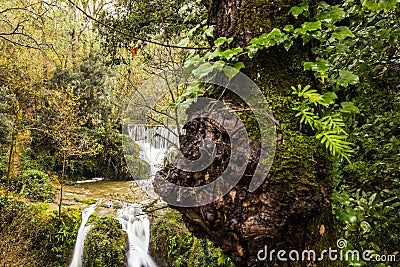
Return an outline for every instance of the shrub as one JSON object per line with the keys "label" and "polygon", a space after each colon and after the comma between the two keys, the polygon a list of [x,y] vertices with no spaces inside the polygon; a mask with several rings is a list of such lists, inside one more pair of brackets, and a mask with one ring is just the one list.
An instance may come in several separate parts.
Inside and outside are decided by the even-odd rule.
{"label": "shrub", "polygon": [[38,170],[28,170],[17,176],[16,180],[14,184],[14,190],[18,193],[26,196],[29,200],[34,201],[38,201],[49,202],[53,200],[55,195],[54,188],[49,182],[49,178],[48,175]]}
{"label": "shrub", "polygon": [[0,196],[0,250],[3,254],[0,258],[0,266],[43,266],[52,267],[67,266],[74,245],[79,224],[80,213],[80,209],[64,209],[61,216],[61,221],[58,217],[50,208],[49,204],[29,204],[10,198]]}

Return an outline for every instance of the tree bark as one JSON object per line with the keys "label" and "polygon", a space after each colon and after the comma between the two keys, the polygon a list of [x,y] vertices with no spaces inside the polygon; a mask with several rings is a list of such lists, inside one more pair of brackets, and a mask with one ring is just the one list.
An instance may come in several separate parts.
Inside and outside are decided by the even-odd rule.
{"label": "tree bark", "polygon": [[[283,47],[274,47],[266,51],[260,51],[254,59],[243,58],[246,74],[255,81],[262,90],[276,119],[280,121],[281,127],[276,130],[282,137],[282,144],[278,145],[273,165],[264,184],[254,192],[250,193],[247,188],[258,159],[259,147],[256,141],[252,143],[250,162],[242,179],[228,195],[210,204],[193,208],[173,207],[181,212],[189,229],[198,236],[205,236],[218,244],[237,266],[310,266],[314,261],[302,261],[284,262],[276,260],[276,252],[281,249],[286,251],[295,250],[315,250],[318,258],[321,251],[330,247],[336,248],[336,241],[333,226],[333,219],[329,197],[331,189],[330,161],[324,148],[320,145],[311,132],[304,131],[300,132],[299,123],[291,106],[294,101],[291,91],[291,86],[314,84],[314,80],[303,71],[302,61],[310,61],[311,54],[309,47],[305,47],[296,43],[288,53]],[[218,1],[213,0],[210,5],[208,23],[214,25],[214,39],[222,36],[235,38],[233,44],[244,48],[251,38],[270,31],[275,27],[281,28],[290,23],[295,25],[300,22],[291,21],[287,14],[292,6],[299,4],[299,1],[224,0]],[[185,138],[181,138],[181,151],[189,158],[196,158],[198,151],[195,144],[206,136],[213,136],[214,141],[220,145],[221,155],[206,170],[196,173],[186,173],[169,164],[156,175],[156,186],[159,179],[166,179],[176,184],[190,186],[206,184],[209,177],[216,178],[222,173],[230,156],[229,139],[224,131],[208,121],[200,119],[190,123],[186,129]],[[275,254],[271,259],[259,260],[256,254],[267,247],[270,252],[275,249]],[[234,96],[228,94],[221,97],[228,101],[239,104]],[[168,188],[160,188],[154,187],[161,195],[167,194]],[[321,262],[318,266],[334,266],[333,263]],[[214,92],[219,98],[219,92]]]}

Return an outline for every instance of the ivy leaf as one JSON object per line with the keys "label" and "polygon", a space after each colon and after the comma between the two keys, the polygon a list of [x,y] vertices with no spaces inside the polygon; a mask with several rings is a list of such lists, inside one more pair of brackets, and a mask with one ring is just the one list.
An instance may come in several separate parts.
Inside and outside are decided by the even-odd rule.
{"label": "ivy leaf", "polygon": [[220,71],[222,71],[223,68],[226,64],[224,61],[220,60],[214,63],[214,68]]}
{"label": "ivy leaf", "polygon": [[249,58],[253,58],[259,49],[258,47],[254,46],[249,46],[248,49],[248,54]]}
{"label": "ivy leaf", "polygon": [[188,85],[184,93],[181,95],[182,97],[195,96],[203,92],[201,88],[199,83],[193,83]]}
{"label": "ivy leaf", "polygon": [[338,98],[336,94],[333,92],[329,92],[325,93],[322,97],[321,102],[318,102],[321,104],[325,106],[328,106],[334,103],[334,100]]}
{"label": "ivy leaf", "polygon": [[184,62],[184,69],[188,71],[188,73],[190,73],[194,67],[194,66],[198,64],[201,60],[199,55],[196,55],[188,59]]}
{"label": "ivy leaf", "polygon": [[280,29],[275,28],[267,35],[267,39],[272,40],[279,40],[283,35],[281,31],[280,30]]}
{"label": "ivy leaf", "polygon": [[223,71],[225,74],[229,79],[230,80],[239,73],[239,70],[234,68],[234,67],[229,66],[225,66],[223,69]]}
{"label": "ivy leaf", "polygon": [[214,25],[210,25],[212,26],[207,27],[204,32],[205,35],[210,37],[214,37],[213,35]]}
{"label": "ivy leaf", "polygon": [[320,14],[315,17],[318,19],[329,23],[333,23],[335,22],[340,21],[345,18],[346,14],[342,8],[336,6],[332,6],[329,11],[324,11]]}
{"label": "ivy leaf", "polygon": [[306,3],[302,3],[298,6],[295,6],[290,9],[288,13],[289,15],[292,14],[297,20],[297,17],[305,11],[308,11],[309,5]]}
{"label": "ivy leaf", "polygon": [[192,74],[199,78],[205,77],[207,75],[213,71],[214,67],[212,64],[208,63],[203,63],[197,68],[192,71]]}
{"label": "ivy leaf", "polygon": [[295,33],[305,34],[307,31],[311,31],[322,30],[321,25],[321,21],[316,21],[314,22],[307,22],[303,23],[301,28],[299,28],[295,29]]}
{"label": "ivy leaf", "polygon": [[340,112],[346,114],[357,114],[361,111],[351,102],[343,102],[341,103],[342,109],[340,109]]}
{"label": "ivy leaf", "polygon": [[261,36],[257,38],[253,38],[250,42],[251,47],[252,46],[259,46],[267,48],[276,44],[280,44],[286,40],[287,38],[285,34],[280,31],[280,29],[274,28],[272,31],[267,34],[265,33],[261,35]]}
{"label": "ivy leaf", "polygon": [[180,41],[177,45],[178,46],[187,46],[190,40],[188,37],[186,37]]}
{"label": "ivy leaf", "polygon": [[290,32],[293,31],[294,27],[293,25],[289,24],[287,25],[283,28],[283,32],[284,31]]}
{"label": "ivy leaf", "polygon": [[340,78],[337,81],[339,85],[346,87],[349,85],[354,85],[358,83],[359,83],[359,76],[352,73],[352,72],[345,70],[340,70],[339,73]]}
{"label": "ivy leaf", "polygon": [[243,50],[241,47],[236,47],[238,48],[230,49],[226,50],[221,53],[221,56],[226,58],[228,60],[240,53],[244,51]]}
{"label": "ivy leaf", "polygon": [[284,43],[284,47],[286,50],[287,52],[293,44],[293,40],[286,40]]}
{"label": "ivy leaf", "polygon": [[362,0],[361,2],[362,6],[373,11],[389,10],[395,7],[397,3],[397,0],[378,0],[380,1],[373,0],[375,1],[367,0]]}
{"label": "ivy leaf", "polygon": [[218,46],[222,45],[224,43],[230,44],[233,40],[233,38],[219,37],[221,38],[216,39],[214,42],[215,45]]}
{"label": "ivy leaf", "polygon": [[233,69],[234,68],[238,70],[243,69],[241,68],[245,68],[245,66],[243,62],[237,62],[237,63],[233,65]]}
{"label": "ivy leaf", "polygon": [[319,59],[315,62],[304,62],[303,64],[304,70],[310,70],[316,72],[315,76],[317,77],[326,76],[326,74],[328,71],[330,67],[330,65],[329,61],[323,59]]}
{"label": "ivy leaf", "polygon": [[346,38],[346,37],[350,37],[354,38],[355,36],[347,26],[339,26],[332,35],[332,38],[336,38],[338,40],[342,40]]}

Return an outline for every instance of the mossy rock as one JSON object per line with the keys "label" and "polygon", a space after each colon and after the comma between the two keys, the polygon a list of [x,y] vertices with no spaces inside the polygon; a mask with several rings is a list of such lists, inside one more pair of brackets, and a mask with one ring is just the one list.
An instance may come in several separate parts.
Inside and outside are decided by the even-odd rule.
{"label": "mossy rock", "polygon": [[223,254],[221,250],[214,245],[210,240],[203,238],[197,238],[186,228],[185,224],[180,215],[176,210],[168,209],[166,211],[159,214],[159,215],[152,224],[151,229],[150,252],[158,265],[163,266],[184,267],[189,266],[194,267],[199,266],[206,266],[211,267],[215,266],[224,267],[232,267],[234,266],[230,259]]}
{"label": "mossy rock", "polygon": [[117,219],[110,217],[105,216],[101,217],[97,217],[93,222],[93,226],[86,238],[84,248],[84,255],[83,266],[88,267],[118,267],[125,266],[125,257],[126,249],[125,240],[126,236],[125,232],[121,229],[121,225]]}

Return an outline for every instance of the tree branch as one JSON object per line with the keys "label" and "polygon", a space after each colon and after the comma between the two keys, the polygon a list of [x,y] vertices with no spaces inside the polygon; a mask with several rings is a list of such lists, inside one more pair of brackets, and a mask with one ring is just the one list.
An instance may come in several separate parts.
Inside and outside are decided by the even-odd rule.
{"label": "tree branch", "polygon": [[88,18],[92,19],[94,21],[100,25],[107,28],[112,31],[119,34],[135,39],[139,40],[153,44],[165,47],[176,48],[182,49],[203,50],[209,50],[212,48],[210,47],[189,47],[173,45],[169,45],[161,43],[151,40],[132,35],[112,27],[98,20],[86,12],[72,1],[73,0],[66,0],[74,6]]}

